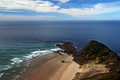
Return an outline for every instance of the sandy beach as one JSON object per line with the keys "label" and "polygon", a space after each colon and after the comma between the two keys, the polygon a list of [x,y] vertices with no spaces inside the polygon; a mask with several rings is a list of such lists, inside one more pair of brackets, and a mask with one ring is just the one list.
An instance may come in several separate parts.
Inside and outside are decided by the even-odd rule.
{"label": "sandy beach", "polygon": [[[76,64],[72,61],[73,57],[71,56],[66,55],[68,54],[61,53],[61,55],[57,53],[52,53],[47,55],[46,55],[33,60],[30,64],[31,66],[35,66],[35,67],[27,72],[20,76],[17,80],[63,80],[67,79],[68,80],[72,80],[74,73],[72,74],[70,73],[68,71],[69,67],[70,69],[70,71],[72,67],[69,66],[72,65],[74,68],[76,66],[74,66],[71,64]],[[69,74],[69,76],[64,76],[67,75],[68,75],[68,72]],[[70,74],[71,75],[73,76],[71,78]],[[67,70],[67,74],[66,72]],[[62,61],[64,62],[61,62]],[[38,65],[39,64],[41,65]]]}

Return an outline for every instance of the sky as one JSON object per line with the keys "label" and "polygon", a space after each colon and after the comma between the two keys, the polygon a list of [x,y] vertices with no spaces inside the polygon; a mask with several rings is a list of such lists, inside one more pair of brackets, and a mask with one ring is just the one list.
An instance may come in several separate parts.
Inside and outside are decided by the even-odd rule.
{"label": "sky", "polygon": [[120,20],[120,0],[0,0],[0,21],[4,21],[19,20]]}

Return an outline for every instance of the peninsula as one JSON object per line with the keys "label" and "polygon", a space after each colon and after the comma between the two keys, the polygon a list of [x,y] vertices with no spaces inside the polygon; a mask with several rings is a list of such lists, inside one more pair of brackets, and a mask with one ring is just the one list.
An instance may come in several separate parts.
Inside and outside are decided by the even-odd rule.
{"label": "peninsula", "polygon": [[106,46],[103,44],[96,41],[93,41],[93,40],[89,42],[82,50],[78,52],[79,51],[76,51],[75,47],[69,42],[65,42],[65,43],[61,45],[62,44],[57,44],[58,47],[65,50],[65,52],[69,55],[71,54],[73,57],[73,61],[77,63],[78,65],[79,63],[79,69],[76,73],[74,78],[72,79],[75,80],[120,80],[120,58],[117,54],[112,51]]}
{"label": "peninsula", "polygon": [[[62,44],[57,44],[56,46],[62,49],[62,51],[57,51],[47,55],[39,57],[39,58],[33,60],[30,65],[36,65],[38,66],[36,66],[18,78],[17,80],[119,80],[120,78],[120,57],[115,53],[108,48],[108,47],[101,43],[91,40],[81,51],[77,51],[73,44],[72,44],[68,41]],[[36,64],[41,64],[39,65]]]}

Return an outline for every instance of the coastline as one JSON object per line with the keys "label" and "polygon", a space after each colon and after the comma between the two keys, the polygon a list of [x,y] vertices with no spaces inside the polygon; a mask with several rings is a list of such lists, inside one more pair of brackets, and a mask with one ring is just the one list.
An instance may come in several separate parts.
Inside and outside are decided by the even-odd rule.
{"label": "coastline", "polygon": [[[17,80],[71,80],[75,78],[75,75],[78,71],[81,75],[80,74],[79,78],[83,78],[87,77],[92,76],[99,73],[108,73],[109,69],[104,67],[106,66],[105,65],[99,64],[94,64],[94,62],[92,63],[87,64],[83,65],[80,67],[80,65],[73,61],[73,57],[67,54],[62,52],[56,53],[54,53],[54,52],[43,56],[41,56],[32,60],[29,65],[29,66],[33,67],[31,68],[21,75]],[[89,74],[90,73],[92,74]]]}
{"label": "coastline", "polygon": [[[73,62],[73,60],[72,62],[73,57],[66,54],[62,52],[59,53],[61,54],[55,53],[51,53],[37,58],[32,60],[30,63],[30,66],[32,66],[32,68],[21,75],[17,80],[64,80],[64,78],[67,78],[63,75],[67,73],[65,72]],[[65,61],[66,62],[61,62],[61,61]]]}
{"label": "coastline", "polygon": [[[110,69],[106,67],[106,64],[99,64],[98,61],[99,63],[98,59],[93,60],[89,60],[88,63],[80,64],[75,61],[74,62],[75,55],[74,57],[70,55],[73,55],[75,51],[73,50],[75,50],[74,46],[69,43],[71,42],[67,42],[63,44],[63,46],[58,44],[57,47],[63,48],[64,50],[64,46],[68,48],[66,48],[65,52],[67,53],[65,53],[61,51],[57,51],[50,54],[45,55],[37,58],[31,61],[29,65],[30,66],[33,68],[30,70],[25,74],[24,74],[17,79],[18,80],[75,80],[82,79],[93,76],[97,74],[105,73],[109,73],[109,71]],[[91,42],[99,43],[95,41],[91,41],[88,45],[94,44]],[[110,52],[111,55],[114,55],[113,58],[115,55],[115,57],[117,61],[117,57],[113,52],[113,54]],[[102,45],[100,45],[106,49],[107,47],[103,45]],[[84,47],[83,49],[85,50]],[[81,63],[83,62],[82,60]],[[99,44],[101,44],[100,42]],[[108,48],[107,50],[109,50]]]}
{"label": "coastline", "polygon": [[22,80],[28,76],[31,75],[34,70],[36,70],[41,67],[47,62],[52,59],[59,56],[58,54],[54,53],[50,53],[45,55],[32,59],[29,64],[29,66],[31,68],[27,69],[24,73],[21,73],[23,74],[19,76],[16,80]]}

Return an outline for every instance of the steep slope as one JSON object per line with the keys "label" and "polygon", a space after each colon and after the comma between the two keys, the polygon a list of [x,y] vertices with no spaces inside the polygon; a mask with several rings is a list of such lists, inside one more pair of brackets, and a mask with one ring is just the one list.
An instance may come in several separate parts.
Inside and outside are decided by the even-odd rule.
{"label": "steep slope", "polygon": [[115,71],[117,70],[117,72],[120,67],[120,57],[118,56],[117,55],[117,54],[112,51],[106,46],[103,44],[96,41],[91,41],[79,52],[77,52],[73,60],[79,64],[81,65],[87,63],[89,63],[91,61],[96,61],[94,62],[99,63],[106,64],[106,67],[110,68],[110,71],[116,70]]}

